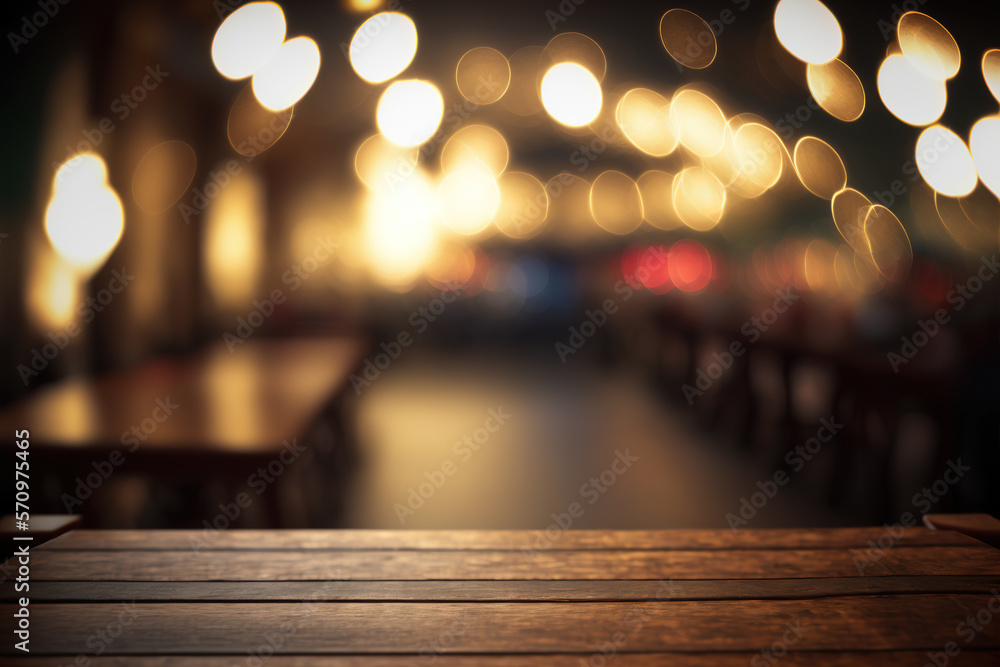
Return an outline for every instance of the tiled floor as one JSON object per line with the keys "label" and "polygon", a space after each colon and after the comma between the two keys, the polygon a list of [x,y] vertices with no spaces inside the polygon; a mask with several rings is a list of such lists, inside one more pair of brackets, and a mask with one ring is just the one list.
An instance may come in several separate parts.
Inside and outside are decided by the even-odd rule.
{"label": "tiled floor", "polygon": [[[358,407],[361,459],[347,492],[342,526],[374,528],[545,528],[559,519],[575,528],[620,528],[727,527],[726,513],[738,513],[741,497],[748,497],[774,473],[740,457],[730,445],[713,442],[698,432],[679,406],[669,405],[631,372],[597,367],[580,358],[563,366],[555,356],[526,353],[520,357],[502,357],[481,353],[422,353],[415,350],[394,362],[361,396]],[[838,525],[849,522],[824,507],[798,484],[784,487],[746,524],[750,527]],[[491,413],[508,415],[501,425],[490,419]]]}

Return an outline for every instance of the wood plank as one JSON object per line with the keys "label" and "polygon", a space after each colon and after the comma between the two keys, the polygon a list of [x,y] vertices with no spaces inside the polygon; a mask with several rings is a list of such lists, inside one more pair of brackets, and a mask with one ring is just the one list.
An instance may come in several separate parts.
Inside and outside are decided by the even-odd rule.
{"label": "wood plank", "polygon": [[[714,652],[710,653],[672,653],[616,654],[612,662],[602,663],[596,654],[498,655],[457,656],[450,655],[426,656],[272,656],[264,663],[269,667],[410,667],[433,664],[439,667],[575,667],[591,665],[612,664],[616,667],[745,667],[749,664],[770,665],[759,653],[735,652],[727,653]],[[924,667],[928,662],[928,651],[840,652],[835,653],[798,651],[786,654],[779,663],[784,667],[882,667],[887,664],[896,667]],[[249,656],[245,654],[228,656],[130,656],[88,657],[88,667],[231,667],[248,664]],[[997,655],[995,651],[963,649],[961,653],[949,659],[948,667],[996,667]],[[4,663],[9,667],[66,667],[66,657],[37,657],[33,658],[12,658]]]}
{"label": "wood plank", "polygon": [[[597,646],[618,643],[618,652],[715,651],[753,652],[784,640],[790,650],[835,651],[938,650],[951,641],[962,641],[965,648],[1000,649],[1000,623],[987,624],[966,639],[958,629],[997,598],[983,595],[910,595],[902,596],[843,597],[814,600],[780,600],[614,603],[231,603],[42,604],[32,608],[32,641],[39,653],[65,655],[86,654],[103,645],[107,654],[241,654],[276,643],[275,653],[415,653],[438,650],[447,653],[592,653]],[[14,605],[0,605],[0,634],[11,637]],[[11,643],[5,642],[0,652],[13,654]]]}
{"label": "wood plank", "polygon": [[[363,550],[400,549],[462,550],[581,549],[617,549],[681,550],[744,549],[867,548],[888,534],[883,527],[803,529],[718,530],[576,530],[548,533],[538,530],[470,530],[456,531],[434,530],[226,530],[222,531],[192,530],[139,531],[135,530],[76,530],[45,545],[46,550],[93,550],[140,549],[185,550],[196,544],[203,550]],[[936,531],[923,527],[910,527],[891,542],[896,546],[983,546],[978,541],[952,531]]]}
{"label": "wood plank", "polygon": [[[220,558],[219,552],[165,551],[121,551],[111,558],[107,552],[40,550],[31,555],[32,579],[38,581],[288,581],[345,579],[350,580],[591,580],[682,579],[773,579],[859,576],[858,558],[871,558],[865,551],[843,549],[839,550],[619,551],[546,551],[529,556],[515,551],[354,551],[324,552],[233,551]],[[867,560],[864,576],[909,576],[932,575],[993,576],[1000,574],[1000,556],[996,550],[984,546],[972,548],[958,547],[893,548],[878,555],[878,560]]]}
{"label": "wood plank", "polygon": [[[1000,587],[1000,577],[961,577],[925,576],[921,577],[867,577],[816,579],[653,581],[429,581],[231,582],[32,582],[30,593],[31,604],[67,601],[83,602],[92,601],[345,601],[643,601],[669,598],[675,600],[750,599],[810,599],[823,597],[920,593],[963,593],[996,594]],[[12,581],[0,586],[0,600],[11,602],[24,595],[15,591]]]}

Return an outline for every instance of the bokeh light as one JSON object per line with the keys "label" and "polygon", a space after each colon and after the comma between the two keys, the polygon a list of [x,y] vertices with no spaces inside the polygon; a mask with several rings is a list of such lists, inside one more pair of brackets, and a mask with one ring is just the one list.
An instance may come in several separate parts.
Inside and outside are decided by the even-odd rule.
{"label": "bokeh light", "polygon": [[255,157],[277,143],[290,125],[293,115],[292,110],[274,111],[263,106],[255,97],[252,82],[245,86],[233,104],[227,122],[227,133],[231,147],[240,154],[249,157]]}
{"label": "bokeh light", "polygon": [[975,168],[982,183],[1000,198],[1000,116],[992,116],[978,120],[974,125],[970,133],[969,148],[974,162]]}
{"label": "bokeh light", "polygon": [[824,199],[830,199],[846,186],[846,170],[840,156],[827,142],[812,136],[807,136],[802,138],[795,144],[793,159],[795,170],[803,186],[813,194]]}
{"label": "bokeh light", "polygon": [[655,157],[661,157],[670,154],[677,147],[678,139],[670,118],[670,104],[668,100],[654,91],[642,88],[636,88],[626,92],[619,102],[616,111],[616,119],[626,137],[638,150]]}
{"label": "bokeh light", "polygon": [[472,161],[485,164],[494,176],[500,176],[506,168],[509,157],[508,145],[502,134],[492,127],[476,124],[463,127],[453,134],[444,145],[441,154],[441,167],[443,172],[447,174],[459,169],[467,162]]}
{"label": "bokeh light", "polygon": [[504,55],[491,47],[477,47],[466,52],[460,59],[456,67],[456,84],[461,95],[467,100],[475,104],[486,105],[494,103],[501,99],[507,90],[511,80],[511,71],[510,64]]}
{"label": "bokeh light", "polygon": [[137,165],[132,177],[132,192],[134,200],[140,208],[149,213],[161,213],[176,203],[188,188],[194,178],[197,164],[197,159],[193,147],[182,141],[173,140],[164,142],[150,149]]}
{"label": "bokeh light", "polygon": [[996,100],[1000,103],[1000,49],[990,49],[984,53],[981,64],[982,73],[985,81],[990,91]]}
{"label": "bokeh light", "polygon": [[641,198],[644,219],[652,226],[662,230],[674,230],[682,224],[673,206],[672,191],[674,175],[658,170],[649,170],[636,179]]}
{"label": "bokeh light", "polygon": [[212,61],[217,70],[224,76],[230,79],[239,79],[249,77],[270,61],[284,41],[286,32],[286,23],[282,8],[273,2],[253,2],[237,8],[224,20],[217,30],[211,48]]}
{"label": "bokeh light", "polygon": [[884,60],[877,75],[877,87],[884,105],[891,113],[904,122],[918,126],[928,125],[938,120],[944,111],[947,101],[947,94],[944,82],[930,78],[915,69],[903,55],[891,55]]}
{"label": "bokeh light", "polygon": [[692,239],[684,239],[673,244],[668,252],[668,268],[670,280],[679,289],[686,292],[697,292],[708,286],[712,276],[712,259],[706,248],[700,243]]}
{"label": "bokeh light", "polygon": [[411,285],[436,255],[439,241],[433,219],[435,203],[435,190],[423,172],[417,171],[390,190],[383,192],[374,192],[369,195],[365,219],[365,246],[372,271],[377,280],[390,287],[403,288]]}
{"label": "bokeh light", "polygon": [[913,258],[912,248],[907,234],[898,218],[887,208],[881,205],[874,205],[868,211],[863,228],[869,244],[871,257],[880,273],[888,280],[898,284],[903,282],[909,274]]}
{"label": "bokeh light", "polygon": [[602,95],[600,83],[588,69],[575,63],[560,63],[549,69],[543,77],[540,90],[541,100],[546,110],[557,122],[572,127],[579,127],[587,124],[594,120],[600,112],[602,104]]}
{"label": "bokeh light", "polygon": [[552,38],[543,50],[541,60],[543,68],[547,69],[554,65],[562,63],[575,63],[587,69],[599,82],[603,81],[607,68],[606,56],[600,46],[591,38],[576,32],[566,32],[559,34]]}
{"label": "bokeh light", "polygon": [[371,189],[390,188],[396,183],[414,173],[419,157],[419,150],[414,147],[402,147],[389,141],[383,134],[376,134],[366,139],[358,148],[355,155],[355,170],[360,180]]}
{"label": "bokeh light", "polygon": [[540,233],[548,216],[549,203],[547,191],[538,179],[526,172],[508,171],[498,179],[500,194],[500,205],[494,219],[496,226],[505,236],[515,239],[526,239],[534,237]]}
{"label": "bokeh light", "polygon": [[688,167],[676,175],[672,187],[672,199],[677,216],[690,228],[699,231],[706,231],[716,226],[721,219],[725,206],[725,189],[713,173],[702,167]]}
{"label": "bokeh light", "polygon": [[714,100],[698,90],[687,88],[675,93],[670,105],[670,117],[681,143],[694,154],[703,157],[709,157],[719,152],[725,143],[727,123],[724,115]]}
{"label": "bokeh light", "polygon": [[443,117],[443,100],[439,91],[432,83],[420,80],[406,80],[394,82],[384,91],[379,101],[377,111],[377,123],[380,130],[389,141],[404,147],[417,146],[425,142],[435,134]]}
{"label": "bokeh light", "polygon": [[[969,194],[975,188],[977,181],[977,173],[973,158],[964,141],[952,131],[940,125],[936,125],[923,130],[916,143],[916,161],[919,172],[926,182],[938,192],[950,197],[959,197]],[[993,151],[998,150],[994,144]]]}
{"label": "bokeh light", "polygon": [[440,183],[437,195],[438,210],[442,219],[448,227],[459,234],[470,235],[480,232],[489,225],[497,211],[500,200],[500,192],[492,171],[487,165],[475,158],[463,162],[460,167],[450,171]]}
{"label": "bokeh light", "polygon": [[870,248],[865,231],[865,221],[872,205],[869,199],[853,188],[845,188],[834,195],[831,200],[831,209],[834,222],[843,239],[858,253],[864,256],[870,256]]}
{"label": "bokeh light", "polygon": [[243,309],[259,294],[258,288],[265,257],[264,247],[266,222],[264,185],[261,179],[247,169],[231,176],[229,184],[220,189],[208,208],[203,230],[204,252],[202,262],[208,291],[217,307],[231,311]]}
{"label": "bokeh light", "polygon": [[817,103],[828,113],[839,120],[850,122],[857,120],[863,113],[866,99],[863,85],[855,72],[847,65],[839,59],[834,59],[825,64],[819,65],[809,64],[807,68],[807,81],[809,89]]}
{"label": "bokeh light", "polygon": [[355,33],[351,41],[348,54],[350,62],[355,72],[363,79],[371,83],[380,83],[396,77],[410,65],[416,53],[418,40],[416,26],[408,16],[395,12],[382,12],[371,17],[362,24]]}
{"label": "bokeh light", "polygon": [[734,139],[741,166],[740,174],[759,187],[767,189],[775,185],[781,177],[784,152],[784,148],[780,139],[773,130],[758,123],[746,123],[737,130]]}
{"label": "bokeh light", "polygon": [[710,26],[698,15],[685,9],[675,8],[665,12],[660,21],[659,28],[661,41],[668,54],[680,64],[693,69],[703,69],[711,65],[716,56],[718,47],[715,34]]}
{"label": "bokeh light", "polygon": [[643,219],[643,207],[638,187],[632,179],[620,171],[610,170],[600,174],[591,185],[590,204],[593,218],[601,228],[614,234],[623,235],[636,231]]}
{"label": "bokeh light", "polygon": [[775,32],[780,42],[793,56],[805,62],[819,65],[829,62],[839,55],[842,47],[843,37],[839,23],[831,11],[820,0],[780,0],[775,10],[774,19]]}
{"label": "bokeh light", "polygon": [[280,111],[292,106],[304,96],[312,86],[319,71],[320,63],[320,52],[315,42],[307,37],[297,37],[282,44],[271,59],[254,73],[252,81],[253,92],[263,106],[273,111]]}
{"label": "bokeh light", "polygon": [[902,53],[914,68],[927,77],[941,81],[954,77],[959,71],[961,59],[959,47],[947,29],[928,15],[914,11],[908,11],[900,17],[897,28],[897,36]]}
{"label": "bokeh light", "polygon": [[72,266],[80,275],[86,277],[98,269],[118,244],[124,228],[124,214],[120,198],[107,182],[107,170],[103,160],[95,154],[83,154],[72,157],[58,169],[54,179],[52,196],[45,213],[45,231],[53,247],[62,259]]}

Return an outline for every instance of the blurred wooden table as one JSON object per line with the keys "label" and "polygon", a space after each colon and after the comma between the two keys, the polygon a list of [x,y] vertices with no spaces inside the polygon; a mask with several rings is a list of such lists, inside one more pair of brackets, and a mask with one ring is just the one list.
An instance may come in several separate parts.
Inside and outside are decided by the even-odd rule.
{"label": "blurred wooden table", "polygon": [[[252,340],[236,346],[232,352],[221,342],[192,357],[158,359],[129,370],[97,378],[73,378],[39,390],[0,412],[0,432],[29,431],[33,478],[40,473],[62,474],[61,490],[73,494],[77,479],[119,468],[173,481],[201,482],[243,477],[280,456],[287,442],[303,438],[317,418],[324,414],[340,422],[338,399],[351,390],[349,376],[361,363],[368,347],[358,338],[341,337]],[[1,447],[10,447],[13,440],[7,439]]]}
{"label": "blurred wooden table", "polygon": [[[795,530],[570,531],[550,534],[534,531],[224,531],[207,550],[191,552],[189,531],[71,531],[31,552],[31,659],[12,659],[13,583],[0,585],[0,628],[6,665],[64,665],[86,657],[89,666],[246,665],[300,666],[519,665],[575,666],[615,664],[626,665],[923,665],[939,654],[950,665],[997,665],[1000,652],[1000,551],[959,533],[915,527],[891,537],[881,528]],[[869,560],[861,576],[857,559]]]}

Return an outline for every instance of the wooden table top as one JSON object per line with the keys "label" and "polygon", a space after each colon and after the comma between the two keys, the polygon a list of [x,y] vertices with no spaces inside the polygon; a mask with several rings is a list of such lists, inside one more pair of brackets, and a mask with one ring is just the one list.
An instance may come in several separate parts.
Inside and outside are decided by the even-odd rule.
{"label": "wooden table top", "polygon": [[30,430],[32,448],[54,448],[64,450],[121,448],[132,427],[140,429],[139,449],[146,453],[162,450],[181,450],[244,453],[272,453],[280,448],[283,440],[301,435],[336,390],[347,383],[349,374],[360,363],[367,347],[355,338],[326,338],[316,339],[251,340],[236,346],[232,352],[221,342],[190,359],[160,359],[126,371],[99,378],[73,378],[35,392],[0,413],[0,431]]}
{"label": "wooden table top", "polygon": [[998,665],[1000,653],[1000,551],[956,532],[909,528],[896,535],[878,527],[812,530],[571,531],[548,534],[536,531],[226,531],[210,536],[201,531],[72,531],[30,551],[31,658],[13,658],[12,624],[17,594],[10,580],[0,583],[0,651],[6,665],[69,665],[85,657],[89,666],[377,666],[624,665],[923,665],[940,652],[949,665]]}

